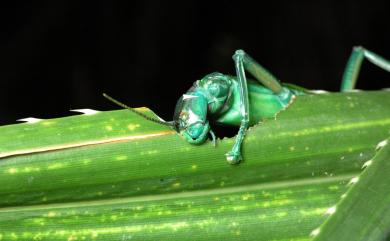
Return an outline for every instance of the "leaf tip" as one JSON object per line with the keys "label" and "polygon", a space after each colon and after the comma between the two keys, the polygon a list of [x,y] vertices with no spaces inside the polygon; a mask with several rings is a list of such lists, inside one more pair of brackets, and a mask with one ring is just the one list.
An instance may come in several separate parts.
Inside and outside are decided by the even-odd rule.
{"label": "leaf tip", "polygon": [[19,119],[16,121],[25,122],[31,124],[39,122],[43,120],[43,119],[36,118],[32,117],[28,117],[28,118]]}
{"label": "leaf tip", "polygon": [[326,94],[330,92],[323,90],[322,90],[310,90],[310,93],[317,94]]}
{"label": "leaf tip", "polygon": [[369,160],[367,161],[363,164],[362,169],[363,169],[371,165],[372,164],[372,160]]}
{"label": "leaf tip", "polygon": [[325,213],[325,214],[330,215],[334,214],[336,211],[336,206],[331,206],[333,207],[328,208]]}
{"label": "leaf tip", "polygon": [[359,181],[359,177],[353,177],[348,184],[348,185],[352,185],[358,182]]}
{"label": "leaf tip", "polygon": [[388,140],[386,140],[388,139],[384,140],[378,143],[378,146],[377,144],[376,149],[377,151],[382,148],[388,144]]}
{"label": "leaf tip", "polygon": [[313,237],[317,236],[320,232],[320,228],[316,228],[318,229],[314,229],[310,234],[311,237]]}
{"label": "leaf tip", "polygon": [[92,109],[72,109],[74,110],[69,110],[73,112],[78,112],[83,114],[86,115],[93,115],[98,113],[100,112]]}

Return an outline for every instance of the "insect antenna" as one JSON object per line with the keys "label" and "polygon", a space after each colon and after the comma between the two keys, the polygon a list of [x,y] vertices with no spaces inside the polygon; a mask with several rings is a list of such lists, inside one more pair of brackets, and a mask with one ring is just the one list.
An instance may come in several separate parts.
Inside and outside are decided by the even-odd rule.
{"label": "insect antenna", "polygon": [[161,120],[150,117],[136,110],[135,109],[128,106],[123,103],[122,103],[108,95],[104,93],[103,92],[103,96],[110,101],[117,105],[121,107],[129,110],[150,121],[160,124],[172,127],[174,127],[174,123],[172,122],[161,121]]}

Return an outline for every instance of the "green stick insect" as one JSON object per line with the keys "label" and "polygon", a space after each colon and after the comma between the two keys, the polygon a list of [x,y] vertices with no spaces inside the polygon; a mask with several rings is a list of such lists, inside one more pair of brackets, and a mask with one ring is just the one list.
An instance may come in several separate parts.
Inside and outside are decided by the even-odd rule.
{"label": "green stick insect", "polygon": [[[178,100],[175,110],[173,120],[169,122],[148,117],[104,94],[109,100],[142,116],[151,121],[171,127],[183,136],[186,141],[192,144],[203,144],[210,134],[215,145],[215,136],[210,127],[209,121],[218,124],[239,126],[239,130],[232,148],[226,155],[227,161],[231,164],[237,164],[242,160],[241,151],[241,146],[248,127],[268,118],[274,118],[277,113],[285,109],[293,100],[295,96],[316,93],[298,86],[287,84],[282,84],[279,80],[242,50],[237,50],[233,56],[237,76],[225,75],[217,72],[210,74],[195,82],[193,86]],[[362,62],[364,58],[385,70],[390,71],[390,62],[380,56],[361,47],[354,47],[345,69],[341,86],[341,92],[354,90]],[[246,79],[245,70],[249,72],[257,81]]]}

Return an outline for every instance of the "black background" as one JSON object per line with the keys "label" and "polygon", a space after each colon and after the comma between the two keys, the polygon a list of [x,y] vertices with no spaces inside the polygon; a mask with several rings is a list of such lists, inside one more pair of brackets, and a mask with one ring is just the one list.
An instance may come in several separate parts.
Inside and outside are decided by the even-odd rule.
{"label": "black background", "polygon": [[[194,82],[206,74],[217,70],[227,74],[235,74],[231,57],[235,49],[242,48],[284,82],[288,82],[314,89],[338,90],[344,66],[354,45],[361,45],[385,57],[390,58],[390,1],[272,1],[252,2],[236,1],[227,2],[195,1],[52,1],[13,2],[4,1],[0,9],[1,26],[0,51],[0,124],[14,123],[16,119],[28,117],[50,118],[70,115],[69,109],[88,108],[100,110],[118,109],[102,97],[101,93],[106,92],[133,107],[148,106],[165,119],[171,119],[176,101]],[[369,64],[364,63],[357,87],[363,89],[376,89],[389,86],[389,74]]]}

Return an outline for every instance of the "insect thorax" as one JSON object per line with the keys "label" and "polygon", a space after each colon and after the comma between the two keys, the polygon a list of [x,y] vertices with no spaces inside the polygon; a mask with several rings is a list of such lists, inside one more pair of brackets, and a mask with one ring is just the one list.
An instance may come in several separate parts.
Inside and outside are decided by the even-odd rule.
{"label": "insect thorax", "polygon": [[199,88],[205,96],[208,102],[208,114],[213,115],[217,115],[223,112],[229,108],[229,98],[232,93],[232,83],[234,77],[226,75],[216,72],[209,74],[204,77],[200,80],[195,83],[196,88]]}

